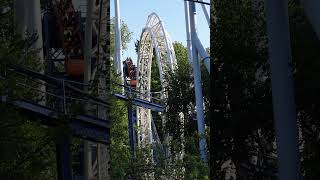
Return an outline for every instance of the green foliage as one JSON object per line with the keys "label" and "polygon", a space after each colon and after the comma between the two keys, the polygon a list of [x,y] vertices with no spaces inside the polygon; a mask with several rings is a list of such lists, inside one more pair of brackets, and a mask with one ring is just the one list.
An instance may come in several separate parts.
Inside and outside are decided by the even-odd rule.
{"label": "green foliage", "polygon": [[111,175],[112,179],[120,179],[126,175],[127,173],[127,169],[129,164],[130,156],[129,148],[128,125],[127,108],[127,104],[124,102],[120,100],[113,98],[111,100],[112,109],[111,107],[111,117],[113,121],[113,125],[111,131]]}
{"label": "green foliage", "polygon": [[[195,116],[195,96],[194,92],[192,68],[188,60],[188,53],[186,48],[180,42],[175,42],[173,45],[175,51],[177,62],[176,68],[174,72],[168,72],[165,76],[167,84],[165,88],[168,96],[166,103],[166,110],[165,115],[166,121],[165,130],[172,138],[168,145],[172,154],[172,159],[169,161],[173,172],[182,172],[182,174],[178,174],[174,177],[181,177],[177,179],[208,179],[208,166],[203,163],[199,157],[198,144],[199,137],[197,131],[196,121],[194,120]],[[202,69],[205,79],[204,77],[203,85],[207,83],[208,85],[208,75],[206,69]],[[178,155],[183,152],[182,160]],[[203,89],[203,91],[207,91],[210,89]],[[204,93],[208,95],[208,91]]]}
{"label": "green foliage", "polygon": [[55,152],[54,145],[48,131],[37,123],[32,122],[26,118],[25,118],[14,109],[1,105],[2,113],[1,111],[0,141],[1,157],[0,172],[2,179],[56,179],[55,162]]}
{"label": "green foliage", "polygon": [[[192,85],[193,82],[192,69],[188,62],[187,49],[180,43],[174,43],[174,47],[177,61],[177,66],[175,72],[168,72],[165,77],[166,81],[167,81],[169,86],[165,87],[168,95],[167,104],[168,109],[166,113],[167,121],[166,128],[168,132],[175,137],[179,138],[182,132],[183,134],[182,128],[186,134],[193,131],[187,127],[190,121],[187,117],[189,117],[189,111],[194,111],[194,99],[195,101],[194,91]],[[183,124],[186,124],[186,128],[183,128],[180,122],[180,111],[185,118]]]}
{"label": "green foliage", "polygon": [[[208,167],[200,160],[198,148],[198,141],[199,137],[196,132],[196,121],[193,120],[195,114],[190,112],[194,111],[194,95],[192,69],[188,62],[187,53],[187,49],[180,43],[174,43],[175,52],[178,61],[176,70],[172,73],[165,74],[168,84],[165,88],[169,98],[166,103],[168,108],[165,114],[167,122],[166,127],[160,126],[162,119],[156,113],[152,113],[154,119],[161,139],[163,138],[164,132],[168,132],[174,138],[166,144],[162,139],[163,149],[171,149],[171,155],[168,157],[159,146],[154,149],[155,161],[153,162],[150,155],[151,147],[136,147],[135,156],[132,160],[129,153],[128,137],[127,106],[131,103],[125,103],[115,99],[112,100],[112,118],[114,121],[111,133],[112,142],[111,149],[111,157],[112,179],[120,179],[124,177],[129,177],[135,179],[147,179],[153,176],[157,179],[208,179]],[[161,86],[159,79],[159,71],[156,57],[154,55],[152,65],[151,91],[161,91]],[[184,127],[181,123],[181,116],[180,112],[182,112],[184,117]],[[113,74],[113,80],[119,81],[115,72]],[[184,152],[183,158],[178,158],[182,152]],[[116,87],[112,87],[113,91],[118,91]],[[184,133],[185,138],[180,138],[182,133]],[[182,141],[185,145],[184,149],[181,145]]]}
{"label": "green foliage", "polygon": [[[237,179],[256,179],[260,172],[257,170],[246,168],[252,166],[259,170],[263,163],[265,171],[276,168],[268,163],[268,156],[275,152],[274,148],[267,150],[260,150],[266,146],[270,146],[274,140],[271,97],[270,85],[268,80],[256,78],[257,74],[268,78],[266,48],[265,42],[261,40],[265,34],[264,22],[260,27],[258,22],[265,21],[260,15],[263,8],[259,7],[254,11],[250,0],[234,1],[224,1],[213,2],[216,10],[217,22],[213,24],[213,28],[211,31],[213,38],[212,46],[215,62],[215,69],[212,71],[214,80],[213,87],[214,96],[212,101],[214,110],[213,113],[213,120],[210,124],[212,129],[211,136],[211,146],[214,147],[211,153],[214,154],[212,161],[213,174],[218,177],[224,177],[224,172],[219,171],[221,167],[229,158],[235,164]],[[258,164],[251,163],[251,157],[258,155]],[[257,45],[257,41],[263,45],[259,49]],[[258,143],[258,147],[254,145]]]}
{"label": "green foliage", "polygon": [[[152,65],[151,70],[151,92],[155,92],[152,96],[158,99],[161,99],[161,92],[162,88],[160,80],[160,73],[159,69],[158,60],[155,53],[155,49],[153,49]],[[163,132],[162,121],[161,117],[158,112],[154,111],[151,111],[152,117],[153,120],[157,128],[157,131],[160,138],[164,137],[163,136]]]}
{"label": "green foliage", "polygon": [[[121,38],[121,44],[122,50],[127,50],[128,46],[128,44],[132,39],[132,33],[129,29],[127,25],[124,21],[121,20],[120,24]],[[110,52],[114,52],[115,46],[115,18],[113,17],[110,22],[110,35],[111,39],[110,44]]]}
{"label": "green foliage", "polygon": [[[272,146],[275,141],[273,120],[271,88],[267,49],[265,17],[263,3],[254,8],[251,0],[232,1],[224,0],[214,2],[216,22],[212,20],[211,37],[212,49],[216,64],[213,71],[214,83],[212,89],[214,93],[212,102],[214,110],[213,119],[210,123],[212,129],[211,134],[212,140],[211,144],[213,157],[212,162],[213,174],[220,180],[226,173],[219,170],[223,163],[230,159],[236,167],[236,179],[276,178],[273,172],[277,170],[277,163],[276,148]],[[302,135],[299,139],[301,151],[302,175],[304,179],[314,179],[319,176],[318,153],[320,148],[316,137],[319,133],[319,124],[317,120],[319,116],[319,97],[318,93],[319,87],[317,82],[319,63],[319,55],[318,50],[320,45],[319,40],[305,16],[301,6],[290,0],[289,5],[289,13],[293,69],[295,80],[295,88],[299,130]],[[252,156],[257,158],[257,164],[251,161]]]}
{"label": "green foliage", "polygon": [[[110,118],[112,119],[113,123],[111,130],[111,148],[110,152],[111,156],[111,179],[123,179],[127,174],[129,169],[130,161],[129,143],[128,128],[128,124],[127,109],[129,104],[114,97],[112,97],[108,100],[110,100],[111,107],[111,111]],[[131,33],[128,28],[126,24],[122,21],[121,28],[123,32],[122,34],[122,44],[123,48],[127,47],[127,43],[131,40]],[[114,67],[111,67],[111,81],[121,83],[121,80]],[[116,92],[121,92],[121,88],[115,85],[116,84],[111,84],[111,91]],[[111,52],[114,52],[115,45],[114,36],[111,36]],[[114,17],[111,23],[111,35],[114,31]]]}
{"label": "green foliage", "polygon": [[[0,113],[1,118],[0,123],[0,173],[1,179],[56,179],[56,170],[55,147],[53,141],[55,137],[53,133],[39,123],[35,121],[37,118],[27,116],[11,106],[0,104],[2,110]],[[13,11],[12,9],[13,1],[9,0],[0,0],[0,8],[9,7],[8,11],[0,15],[0,68],[2,76],[7,64],[19,64],[31,68],[36,71],[42,68],[39,64],[35,56],[39,49],[33,49],[32,46],[37,37],[35,34],[25,34],[26,39],[21,39],[20,35],[15,33],[15,28],[13,22]],[[1,96],[10,93],[14,98],[25,97],[29,97],[36,101],[40,101],[39,94],[34,92],[29,88],[18,86],[17,82],[22,80],[21,77],[11,74],[7,74],[9,78],[6,82],[2,80],[0,84]],[[31,87],[36,88],[39,86],[33,82],[27,82]]]}

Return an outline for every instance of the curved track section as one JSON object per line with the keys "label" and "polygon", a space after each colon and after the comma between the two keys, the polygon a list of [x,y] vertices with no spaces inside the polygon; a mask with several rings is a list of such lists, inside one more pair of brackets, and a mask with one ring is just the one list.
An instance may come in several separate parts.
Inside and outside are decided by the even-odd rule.
{"label": "curved track section", "polygon": [[[158,63],[159,70],[160,74],[160,80],[163,88],[164,81],[163,76],[165,72],[173,70],[176,63],[176,60],[174,50],[171,39],[164,26],[160,18],[157,14],[153,13],[148,16],[148,19],[146,25],[141,34],[139,47],[137,69],[137,90],[142,94],[138,94],[139,98],[150,101],[151,99],[151,94],[150,90],[151,84],[151,71],[153,52],[155,52],[155,56]],[[138,145],[147,145],[153,143],[152,134],[151,114],[151,110],[139,107],[137,107],[137,124],[139,128],[138,135]],[[164,96],[161,98],[165,98]]]}

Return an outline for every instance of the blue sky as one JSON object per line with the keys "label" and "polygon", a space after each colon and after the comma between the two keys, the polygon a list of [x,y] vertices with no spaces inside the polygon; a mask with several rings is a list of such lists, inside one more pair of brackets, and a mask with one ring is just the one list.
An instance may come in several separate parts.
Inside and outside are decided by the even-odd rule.
{"label": "blue sky", "polygon": [[[170,35],[173,42],[178,41],[182,43],[186,46],[186,37],[184,9],[184,0],[120,0],[120,14],[121,18],[128,26],[130,31],[133,32],[132,36],[132,40],[128,46],[128,50],[123,52],[122,58],[131,57],[136,63],[137,56],[135,52],[134,43],[139,38],[143,28],[145,25],[149,14],[153,12],[157,13],[163,21],[165,27]],[[199,37],[202,43],[205,48],[210,46],[210,35],[209,26],[202,10],[201,5],[196,3],[197,13],[197,29]],[[114,0],[110,0],[111,12],[111,17],[114,17],[115,11],[114,4]],[[209,2],[209,0],[204,0],[205,2]],[[210,6],[207,6],[208,11]]]}

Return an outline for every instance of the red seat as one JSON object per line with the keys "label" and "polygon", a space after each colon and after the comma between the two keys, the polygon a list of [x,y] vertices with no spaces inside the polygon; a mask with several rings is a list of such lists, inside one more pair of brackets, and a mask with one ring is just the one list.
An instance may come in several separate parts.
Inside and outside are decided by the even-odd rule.
{"label": "red seat", "polygon": [[78,77],[83,75],[84,73],[84,60],[82,59],[68,59],[65,61],[66,65],[67,73],[68,75]]}
{"label": "red seat", "polygon": [[130,80],[130,84],[132,87],[136,87],[137,81],[135,80]]}

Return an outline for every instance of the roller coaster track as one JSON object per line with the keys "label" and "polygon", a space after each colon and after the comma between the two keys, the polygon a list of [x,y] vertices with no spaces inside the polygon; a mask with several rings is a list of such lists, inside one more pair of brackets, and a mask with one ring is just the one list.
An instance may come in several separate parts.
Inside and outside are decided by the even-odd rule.
{"label": "roller coaster track", "polygon": [[[91,97],[87,94],[78,91],[70,82],[60,79],[55,78],[35,72],[29,69],[14,65],[8,65],[4,72],[1,73],[1,84],[6,86],[6,92],[1,92],[1,101],[10,105],[16,107],[32,117],[36,117],[46,125],[52,126],[56,126],[62,123],[69,123],[70,129],[74,135],[89,140],[106,144],[110,143],[109,133],[111,125],[111,121],[108,119],[104,119],[98,118],[89,114],[82,114],[84,111],[76,112],[71,109],[76,104],[81,105],[85,102],[89,102],[93,106],[109,106],[106,102],[97,98]],[[54,91],[49,92],[47,91],[42,92],[36,87],[40,85],[45,85]],[[15,81],[13,88],[6,84],[13,78],[18,78],[19,80]],[[46,106],[42,105],[36,100],[40,98],[46,97]],[[21,96],[15,96],[16,92],[22,89],[24,91]],[[35,96],[31,96],[27,93],[38,94]],[[70,119],[65,122],[61,119]]]}
{"label": "roller coaster track", "polygon": [[[147,95],[141,95],[139,96],[141,99],[150,100],[151,84],[151,68],[153,53],[154,49],[156,59],[158,62],[158,66],[160,74],[160,80],[162,88],[164,87],[164,73],[169,71],[173,71],[174,67],[176,63],[175,55],[171,39],[164,26],[163,23],[158,15],[152,12],[148,17],[147,22],[145,26],[142,31],[140,38],[140,42],[138,52],[137,77],[137,84],[136,90],[144,94],[149,94]],[[154,142],[152,134],[152,130],[156,130],[152,127],[152,123],[151,110],[145,108],[137,107],[137,124],[139,128],[138,135],[138,145],[143,146],[147,144],[153,144]],[[162,101],[165,101],[166,96],[163,92],[161,97]]]}
{"label": "roller coaster track", "polygon": [[[110,124],[106,114],[106,109],[110,104],[106,103],[108,89],[106,85],[107,76],[105,72],[108,53],[105,47],[108,40],[106,36],[107,28],[107,19],[110,15],[107,10],[109,5],[107,0],[87,1],[87,11],[85,16],[75,10],[71,0],[51,0],[44,13],[43,20],[44,44],[44,52],[47,66],[46,75],[21,67],[10,65],[5,72],[24,76],[26,81],[32,80],[47,88],[44,92],[25,83],[17,82],[17,85],[30,88],[30,92],[43,95],[36,97],[45,97],[46,101],[45,105],[40,104],[35,100],[31,101],[25,97],[16,98],[10,94],[3,93],[1,101],[19,108],[28,114],[36,115],[48,118],[44,123],[58,122],[61,116],[68,119],[69,126],[74,135],[88,140],[105,144],[109,144],[109,132]],[[171,40],[161,20],[157,14],[151,13],[148,18],[146,25],[141,34],[138,56],[138,67],[129,70],[130,83],[122,85],[126,91],[111,93],[118,99],[131,102],[137,108],[133,111],[129,109],[132,117],[131,126],[136,122],[140,126],[137,137],[139,146],[161,144],[151,114],[151,110],[160,112],[164,111],[163,101],[167,98],[162,89],[162,95],[160,99],[153,98],[150,91],[151,81],[151,65],[154,50],[160,74],[160,80],[163,88],[166,82],[163,77],[165,72],[173,71],[176,63],[174,51]],[[91,179],[97,177],[108,179],[109,161],[108,155],[109,151],[107,147],[99,148],[99,144],[89,146],[96,147],[97,155],[92,159],[87,159],[89,167],[85,167],[85,179]],[[81,110],[87,114],[78,114],[71,109],[75,105],[91,108]],[[60,165],[59,170],[59,179],[70,178],[68,174]],[[98,92],[98,97],[90,96],[91,92]],[[98,86],[93,86],[94,81],[98,81]],[[3,76],[4,80],[8,80],[9,76]],[[67,160],[62,158],[63,162],[68,164]],[[63,152],[67,149],[61,146]],[[90,109],[96,111],[90,113]]]}
{"label": "roller coaster track", "polygon": [[[135,97],[144,101],[149,101],[153,102],[154,98],[158,100],[150,106],[144,106],[128,107],[130,147],[132,155],[134,155],[134,146],[137,139],[137,146],[147,146],[151,145],[153,154],[156,147],[160,147],[161,153],[164,153],[161,141],[159,137],[151,114],[151,110],[159,112],[164,111],[163,104],[165,101],[166,95],[161,91],[162,96],[158,99],[152,96],[150,87],[151,85],[151,67],[153,56],[155,56],[158,64],[161,85],[163,88],[165,82],[163,77],[165,72],[173,71],[176,63],[175,54],[171,40],[159,16],[155,13],[151,13],[148,17],[145,28],[143,28],[138,49],[138,67],[134,66],[131,59],[126,59],[123,63],[123,67],[124,83],[130,87],[130,91],[125,93],[127,94],[122,97],[130,96],[131,92],[136,92]],[[134,123],[138,124],[139,129],[136,137],[133,128]],[[162,114],[162,121],[164,118]]]}

